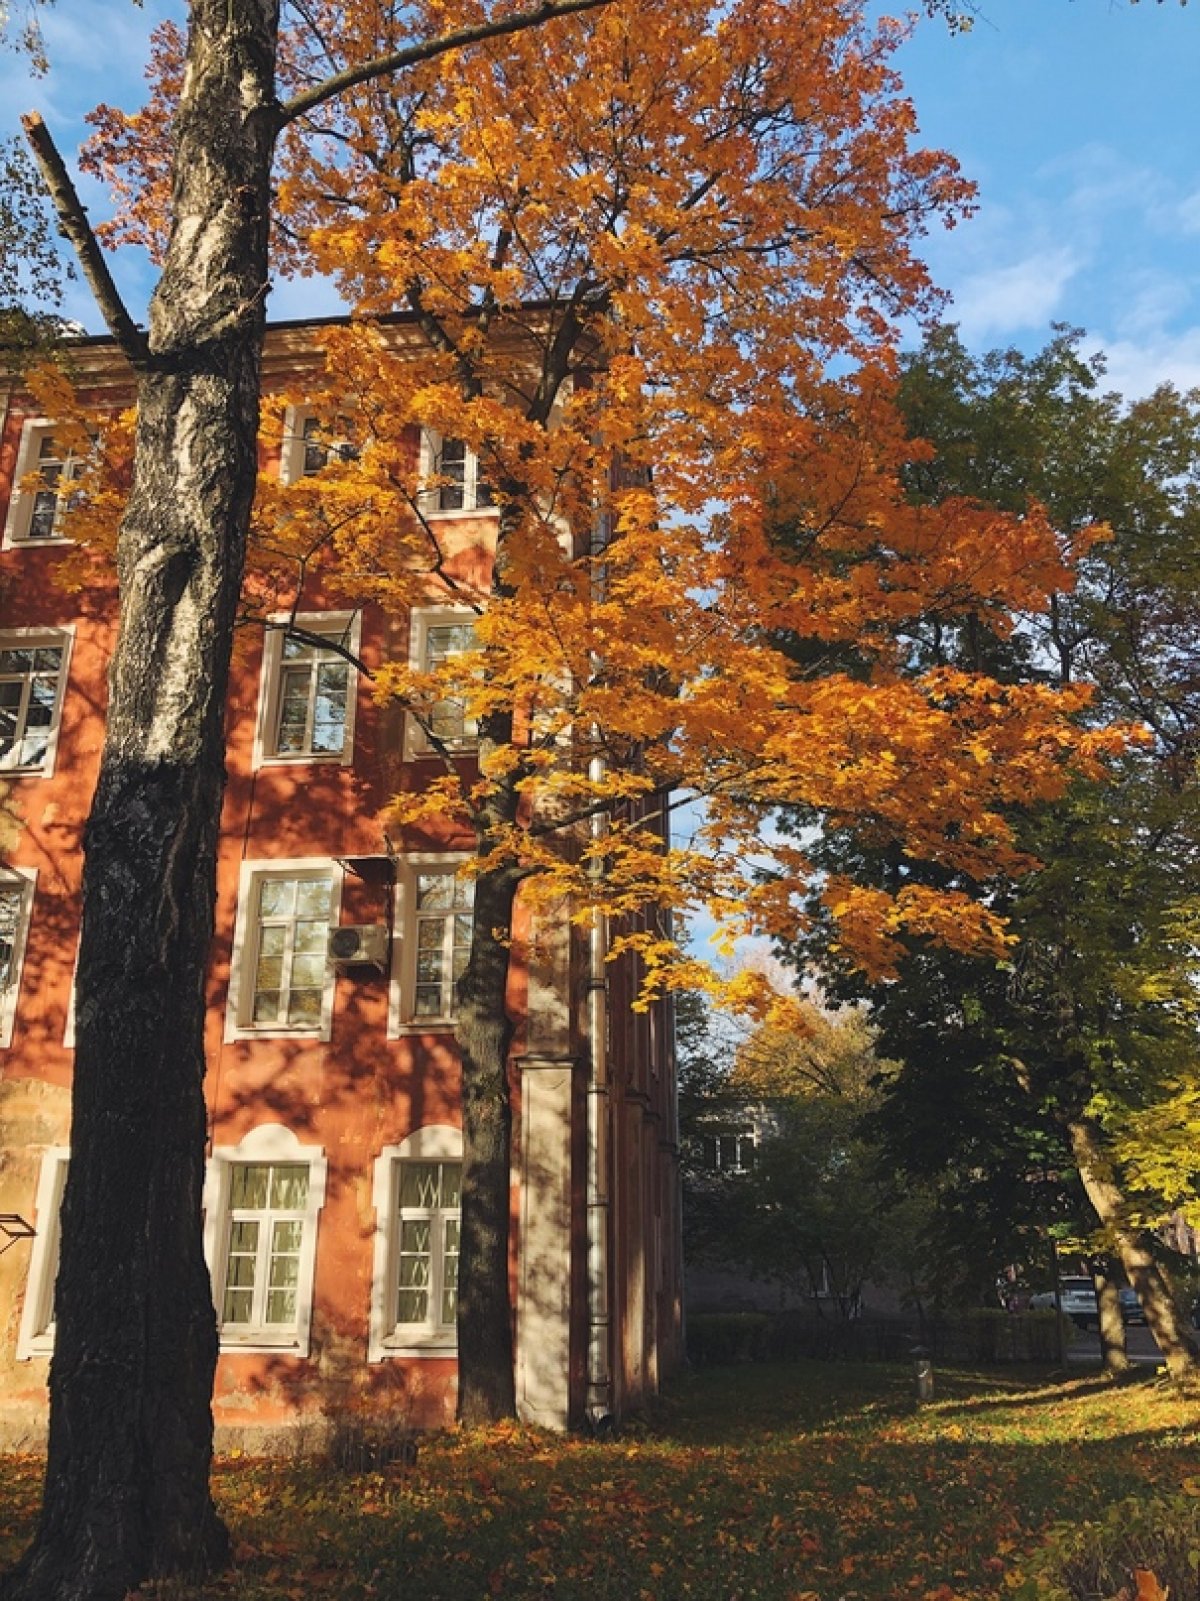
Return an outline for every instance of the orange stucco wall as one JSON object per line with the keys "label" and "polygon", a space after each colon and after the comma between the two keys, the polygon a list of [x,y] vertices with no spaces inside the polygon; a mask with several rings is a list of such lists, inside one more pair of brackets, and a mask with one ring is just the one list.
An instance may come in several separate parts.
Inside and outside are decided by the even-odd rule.
{"label": "orange stucco wall", "polygon": [[[224,1440],[254,1446],[285,1424],[337,1416],[354,1407],[385,1408],[418,1427],[447,1421],[453,1415],[455,1362],[445,1355],[366,1362],[374,1235],[373,1165],[383,1148],[430,1124],[460,1124],[460,1066],[451,1029],[388,1037],[389,977],[361,967],[337,978],[330,1040],[301,1035],[227,1039],[226,1012],[242,863],[286,858],[375,859],[362,878],[346,871],[339,921],[349,924],[386,922],[390,892],[380,869],[388,796],[427,781],[434,764],[403,759],[403,718],[358,682],[352,763],[322,762],[254,766],[264,639],[262,627],[245,627],[236,641],[227,718],[227,787],[221,827],[206,1039],[211,1147],[234,1146],[261,1124],[283,1124],[303,1145],[322,1147],[329,1168],[317,1239],[310,1354],[224,1352],[213,1401]],[[0,550],[0,630],[34,626],[71,628],[73,643],[53,774],[0,779],[0,860],[38,873],[11,1045],[0,1051],[0,1209],[32,1219],[42,1152],[67,1144],[72,1053],[67,1026],[78,932],[82,830],[99,763],[106,698],[106,669],[115,634],[116,593],[107,572],[75,594],[55,582],[64,546]],[[631,1012],[633,974],[616,971],[610,978],[611,1135],[610,1221],[622,1236],[608,1256],[614,1403],[635,1402],[658,1384],[665,1352],[678,1348],[679,1306],[668,1025]],[[587,1385],[588,1303],[586,1222],[585,941],[568,938],[569,1040],[575,1062],[570,1116],[569,1385],[573,1418],[579,1418]],[[0,1440],[35,1440],[44,1420],[47,1360],[15,1356],[32,1246],[19,1238],[0,1254]],[[361,653],[366,668],[407,649],[406,625],[369,608],[362,616]],[[18,399],[0,397],[0,526],[7,508],[24,415]],[[518,1020],[526,1013],[525,929],[518,923],[509,1004]],[[395,840],[398,850],[468,850],[470,842],[448,830]],[[463,526],[460,562],[477,568],[488,556],[479,518]],[[110,371],[96,380],[102,404],[125,401],[124,378]],[[303,611],[342,610],[336,599],[305,593]]]}

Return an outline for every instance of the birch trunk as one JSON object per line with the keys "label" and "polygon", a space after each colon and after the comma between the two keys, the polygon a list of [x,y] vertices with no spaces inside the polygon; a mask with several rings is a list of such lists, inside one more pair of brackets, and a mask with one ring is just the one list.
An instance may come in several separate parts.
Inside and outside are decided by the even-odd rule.
{"label": "birch trunk", "polygon": [[102,769],[86,832],[70,1168],[63,1211],[48,1462],[42,1516],[32,1545],[3,1589],[7,1601],[117,1601],[150,1576],[207,1572],[227,1561],[228,1540],[210,1499],[211,1395],[218,1337],[201,1241],[205,975],[213,924],[216,842],[224,777],[223,720],[232,632],[255,480],[261,346],[263,341],[278,0],[193,0],[186,84],[176,127],[172,235],[151,312],[148,362],[141,377],[133,491],[119,539],[120,633],[113,660]]}

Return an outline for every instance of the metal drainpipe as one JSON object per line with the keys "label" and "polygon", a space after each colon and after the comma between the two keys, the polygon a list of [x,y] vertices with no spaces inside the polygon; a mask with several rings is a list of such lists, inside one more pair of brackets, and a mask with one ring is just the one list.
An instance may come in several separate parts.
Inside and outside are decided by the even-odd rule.
{"label": "metal drainpipe", "polygon": [[[589,1313],[587,1383],[587,1416],[594,1429],[612,1418],[613,1406],[610,1350],[609,1261],[610,1196],[609,1191],[610,1118],[605,961],[607,941],[605,915],[597,909],[592,915],[589,938],[588,1013],[589,1036],[587,1110],[587,1249]],[[602,817],[592,821],[593,838],[603,827]]]}
{"label": "metal drainpipe", "polygon": [[[588,1315],[586,1417],[595,1432],[610,1429],[614,1416],[611,1352],[610,1283],[610,1194],[611,1110],[609,1072],[606,962],[607,950],[607,917],[597,907],[592,913],[589,927],[587,996],[588,1043],[586,1211]],[[606,519],[596,518],[592,531],[593,585],[597,598],[602,598],[606,573],[599,559],[608,543]],[[598,755],[589,762],[589,777],[598,787],[604,779],[607,764]],[[599,843],[608,824],[605,813],[594,814],[590,826],[593,844]],[[604,871],[597,851],[591,864],[591,876],[598,881]]]}

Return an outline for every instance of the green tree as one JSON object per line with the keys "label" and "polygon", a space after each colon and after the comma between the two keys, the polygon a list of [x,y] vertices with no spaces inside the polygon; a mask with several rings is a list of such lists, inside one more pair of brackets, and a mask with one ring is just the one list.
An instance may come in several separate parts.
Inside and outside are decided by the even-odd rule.
{"label": "green tree", "polygon": [[[1022,843],[1038,866],[1025,877],[962,882],[962,888],[1007,916],[1017,944],[999,968],[945,956],[922,942],[911,942],[896,984],[881,990],[850,974],[819,928],[805,947],[847,993],[871,996],[886,1050],[904,1061],[884,1101],[894,1149],[911,1139],[909,1161],[927,1164],[926,1138],[956,1139],[960,1181],[978,1167],[965,1110],[982,1098],[991,1185],[1003,1182],[1014,1221],[1060,1218],[1071,1194],[1044,1175],[1074,1173],[1085,1200],[1081,1228],[1121,1263],[1174,1373],[1193,1370],[1195,1346],[1175,1307],[1152,1230],[1178,1196],[1130,1146],[1137,1128],[1161,1130],[1166,1106],[1184,1115],[1197,1071],[1193,956],[1200,869],[1195,760],[1200,718],[1200,638],[1194,599],[1200,574],[1197,471],[1200,466],[1200,399],[1165,388],[1132,405],[1102,390],[1103,362],[1081,358],[1078,333],[1064,329],[1034,358],[1009,350],[974,359],[951,330],[942,329],[906,365],[901,400],[914,433],[931,441],[937,452],[910,472],[912,495],[937,504],[964,495],[1015,511],[1041,504],[1078,562],[1076,586],[1056,595],[1046,618],[1014,617],[1003,631],[976,619],[925,618],[909,639],[913,661],[966,662],[1004,682],[1085,682],[1095,688],[1088,718],[1134,720],[1148,731],[1113,765],[1107,782],[1078,782],[1062,801],[1018,811]],[[822,860],[895,884],[926,872],[858,827],[824,836]]]}

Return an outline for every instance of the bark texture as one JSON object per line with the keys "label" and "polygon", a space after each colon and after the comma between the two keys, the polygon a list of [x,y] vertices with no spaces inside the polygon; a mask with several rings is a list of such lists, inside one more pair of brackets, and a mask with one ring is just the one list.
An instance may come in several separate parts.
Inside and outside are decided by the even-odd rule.
{"label": "bark texture", "polygon": [[1126,1377],[1133,1369],[1127,1351],[1124,1320],[1121,1308],[1119,1286],[1106,1261],[1098,1260],[1092,1264],[1092,1276],[1097,1298],[1098,1314],[1098,1329],[1103,1370],[1110,1378]]}
{"label": "bark texture", "polygon": [[1148,1323],[1173,1379],[1192,1382],[1200,1375],[1200,1349],[1181,1316],[1168,1281],[1153,1256],[1150,1240],[1145,1232],[1128,1224],[1124,1199],[1105,1156],[1101,1132],[1093,1121],[1081,1115],[1070,1118],[1066,1125],[1073,1155],[1088,1199],[1120,1262],[1127,1280],[1138,1295]]}
{"label": "bark texture", "polygon": [[176,129],[173,228],[167,260],[151,309],[148,364],[141,377],[134,487],[119,543],[120,636],[111,667],[107,733],[99,782],[86,833],[71,1161],[63,1213],[48,1464],[42,1516],[33,1544],[2,1589],[7,1601],[118,1601],[147,1577],[207,1572],[228,1559],[228,1540],[210,1499],[211,1390],[218,1340],[201,1239],[201,1196],[205,1138],[203,1030],[205,975],[213,924],[216,842],[224,777],[223,720],[231,639],[253,491],[265,293],[278,0],[193,0],[187,77]]}
{"label": "bark texture", "polygon": [[476,879],[472,941],[468,965],[459,985],[457,1035],[462,1058],[464,1147],[458,1301],[459,1420],[471,1427],[515,1416],[516,1407],[509,1263],[511,1134],[512,1118],[508,1060],[513,1031],[506,1000],[510,950],[508,944],[518,880],[513,866],[484,869]]}

